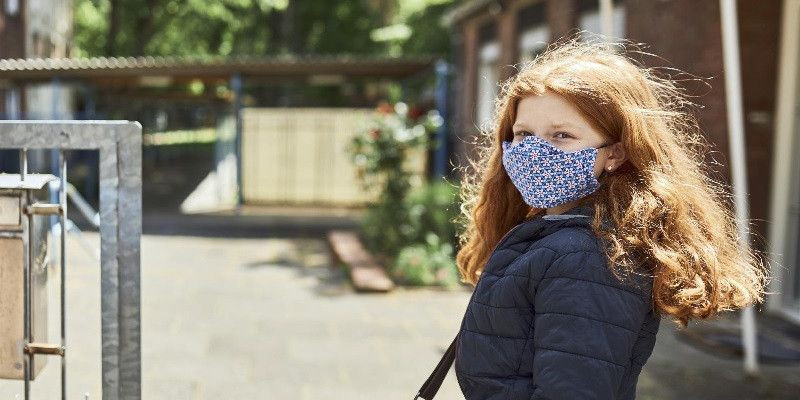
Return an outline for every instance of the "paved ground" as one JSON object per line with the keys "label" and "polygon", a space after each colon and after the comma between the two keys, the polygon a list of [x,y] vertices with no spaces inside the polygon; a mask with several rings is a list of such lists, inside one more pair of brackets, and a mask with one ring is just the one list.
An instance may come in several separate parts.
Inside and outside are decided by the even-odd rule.
{"label": "paved ground", "polygon": [[[369,399],[410,398],[455,333],[469,293],[465,291],[399,290],[387,295],[354,294],[340,271],[329,269],[326,245],[320,240],[230,239],[166,236],[144,236],[143,243],[142,295],[143,303],[143,399]],[[69,240],[68,344],[70,348],[68,382],[69,399],[100,399],[99,268],[72,236]],[[49,399],[57,397],[58,363],[49,364],[33,387],[34,398]],[[21,383],[0,380],[0,399],[12,398],[21,391]],[[450,375],[440,398],[458,398],[455,379]],[[84,234],[93,246],[98,240],[96,234]]]}
{"label": "paved ground", "polygon": [[[326,243],[315,239],[226,238],[146,235],[143,239],[142,295],[143,301],[143,399],[410,399],[455,334],[470,294],[467,290],[450,292],[422,289],[399,289],[389,294],[355,294],[339,271],[329,269]],[[639,382],[639,399],[794,399],[800,391],[800,369],[799,365],[766,367],[763,380],[744,381],[739,362],[706,354],[677,339],[669,322],[664,320],[658,345]],[[74,237],[69,237],[68,292],[69,399],[100,399],[99,265]],[[33,385],[34,399],[57,399],[58,363],[51,363]],[[452,370],[436,400],[462,399]],[[21,390],[21,383],[0,380],[0,399],[14,399]],[[85,234],[88,244],[97,248],[97,234]]]}

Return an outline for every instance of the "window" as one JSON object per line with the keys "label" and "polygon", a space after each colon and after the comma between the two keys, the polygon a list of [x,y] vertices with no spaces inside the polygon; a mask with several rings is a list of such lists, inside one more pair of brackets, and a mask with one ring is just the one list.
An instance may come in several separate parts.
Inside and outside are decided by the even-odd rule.
{"label": "window", "polygon": [[7,87],[5,91],[5,119],[21,119],[20,106],[20,96],[19,87]]}
{"label": "window", "polygon": [[19,0],[5,0],[5,11],[6,15],[11,16],[16,16],[19,12]]}
{"label": "window", "polygon": [[522,9],[517,16],[517,26],[520,33],[519,40],[519,62],[523,64],[534,59],[539,53],[545,49],[550,39],[550,31],[547,25],[545,9],[544,3],[540,2]]}
{"label": "window", "polygon": [[493,115],[495,99],[498,93],[498,83],[499,77],[497,65],[500,54],[500,45],[496,38],[496,28],[494,24],[487,24],[479,29],[478,38],[479,45],[478,52],[477,85],[477,98],[476,121],[482,127],[490,123]]}
{"label": "window", "polygon": [[[601,18],[600,13],[599,0],[579,0],[578,4],[579,20],[579,28],[590,32],[602,34]],[[616,38],[623,38],[625,35],[625,10],[623,2],[619,0],[614,0],[613,13],[613,21],[612,36]]]}

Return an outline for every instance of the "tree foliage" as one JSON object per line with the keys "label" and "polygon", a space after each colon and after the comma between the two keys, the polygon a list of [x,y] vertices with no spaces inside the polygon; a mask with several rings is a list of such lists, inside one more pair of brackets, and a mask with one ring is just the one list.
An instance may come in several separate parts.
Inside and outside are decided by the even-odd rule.
{"label": "tree foliage", "polygon": [[[445,54],[449,49],[449,32],[439,23],[442,13],[461,0],[357,0],[339,1],[295,0],[75,0],[74,54],[78,56],[219,55],[334,54],[391,54],[390,50],[399,45],[404,54]],[[411,36],[394,41],[374,41],[370,34],[377,29],[394,24],[406,24],[412,32]]]}

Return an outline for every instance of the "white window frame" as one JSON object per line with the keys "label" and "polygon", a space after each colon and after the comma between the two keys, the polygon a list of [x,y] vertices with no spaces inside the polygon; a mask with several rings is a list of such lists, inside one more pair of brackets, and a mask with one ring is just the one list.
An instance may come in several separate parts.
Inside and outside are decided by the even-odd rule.
{"label": "white window frame", "polygon": [[546,25],[540,25],[524,30],[520,36],[519,41],[519,63],[524,64],[534,59],[536,54],[545,49],[549,42],[551,33],[549,27]]}
{"label": "white window frame", "polygon": [[498,91],[499,75],[497,64],[500,54],[500,46],[499,41],[495,40],[483,44],[480,48],[478,54],[477,83],[477,99],[476,120],[482,130],[487,127],[491,123],[494,111],[495,101]]}
{"label": "white window frame", "polygon": [[5,0],[4,10],[5,10],[6,15],[11,16],[17,16],[19,13],[19,9],[20,1],[18,0]]}
{"label": "white window frame", "polygon": [[768,261],[772,277],[769,290],[773,294],[768,297],[768,309],[800,324],[800,302],[791,296],[800,271],[797,234],[800,212],[797,208],[800,203],[800,185],[797,181],[800,176],[800,163],[795,156],[800,146],[800,81],[800,21],[800,0],[785,0],[783,6],[783,15],[776,104],[775,133],[775,141],[773,149],[773,171],[770,203]]}
{"label": "white window frame", "polygon": [[[579,24],[580,29],[599,34],[602,32],[600,9],[599,8],[583,13],[579,16]],[[623,3],[614,4],[613,11],[613,37],[618,40],[625,37],[625,33],[626,9]]]}
{"label": "white window frame", "polygon": [[14,86],[10,86],[5,88],[5,115],[7,119],[21,119],[21,110],[20,95],[20,91],[19,87]]}

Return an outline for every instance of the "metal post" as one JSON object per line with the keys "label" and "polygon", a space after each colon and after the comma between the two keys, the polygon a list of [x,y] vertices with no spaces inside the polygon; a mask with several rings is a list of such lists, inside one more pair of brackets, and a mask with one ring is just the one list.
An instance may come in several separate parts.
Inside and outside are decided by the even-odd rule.
{"label": "metal post", "polygon": [[[51,91],[52,95],[51,100],[51,119],[55,120],[59,119],[60,97],[60,80],[57,76],[52,78],[51,83]],[[57,177],[59,174],[59,157],[61,157],[61,152],[57,149],[52,149],[50,152],[50,157],[51,173]],[[49,217],[49,224],[51,232],[55,235],[55,231],[54,229],[58,220],[57,216],[53,215]],[[54,204],[58,202],[58,193],[51,191],[49,194],[50,200],[49,198],[50,203]],[[51,250],[55,250],[55,242],[50,247]],[[51,252],[52,255],[55,252]]]}
{"label": "metal post", "polygon": [[27,149],[24,148],[20,150],[19,154],[20,170],[21,180],[23,181],[26,179],[27,175],[28,168],[27,155]]}
{"label": "metal post", "polygon": [[237,209],[241,206],[243,202],[242,173],[242,119],[241,115],[242,103],[242,95],[243,85],[242,78],[240,73],[236,73],[231,76],[231,80],[230,84],[234,94],[233,111],[235,122],[235,144],[236,166],[237,190]]}
{"label": "metal post", "polygon": [[[30,262],[34,259],[33,238],[33,215],[28,212],[27,219],[27,231],[28,231],[26,247],[27,247],[27,259],[23,261],[23,324],[24,342],[26,345],[31,342],[31,291],[30,278],[31,272]],[[32,354],[23,354],[24,399],[29,400],[30,396],[30,387],[32,358]],[[32,199],[31,192],[27,189],[25,192],[26,204],[32,204]],[[27,161],[23,161],[24,169],[27,170]]]}
{"label": "metal post", "polygon": [[449,128],[448,121],[449,103],[449,85],[450,65],[444,60],[439,59],[435,65],[436,77],[436,86],[435,93],[436,107],[439,114],[442,119],[442,124],[437,128],[436,135],[438,145],[435,151],[434,168],[434,176],[437,180],[447,176],[447,161],[449,153],[448,144],[448,136]]}
{"label": "metal post", "polygon": [[66,400],[66,321],[65,307],[66,265],[66,236],[67,206],[67,165],[66,156],[63,150],[59,152],[60,158],[60,175],[59,204],[61,205],[60,222],[60,301],[60,314],[61,322],[60,326],[62,355],[61,356],[61,399]]}
{"label": "metal post", "polygon": [[[729,133],[729,146],[734,194],[737,228],[742,246],[750,246],[749,229],[748,225],[749,215],[747,196],[748,192],[745,147],[742,94],[736,4],[734,0],[720,0],[725,80],[727,114]],[[757,345],[757,336],[754,309],[750,306],[744,309],[741,316],[744,356],[744,365],[746,373],[753,375],[758,374]]]}
{"label": "metal post", "polygon": [[95,119],[96,113],[96,94],[94,89],[89,85],[85,85],[85,92],[84,90],[85,98],[85,103],[84,118],[91,120]]}

